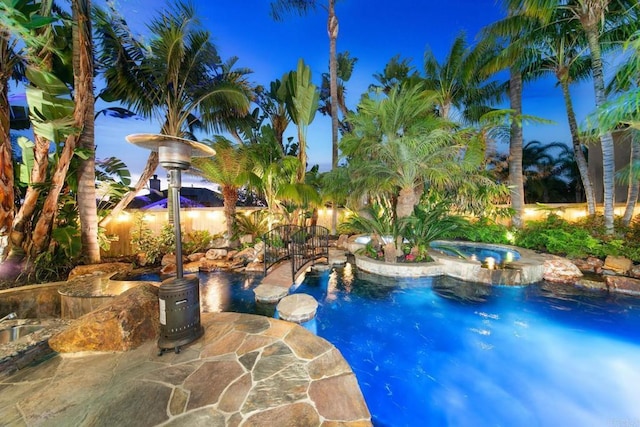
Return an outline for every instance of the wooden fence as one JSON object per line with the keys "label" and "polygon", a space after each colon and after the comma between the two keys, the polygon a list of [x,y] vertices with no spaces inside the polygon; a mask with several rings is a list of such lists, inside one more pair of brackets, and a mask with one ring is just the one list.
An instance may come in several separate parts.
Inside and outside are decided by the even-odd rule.
{"label": "wooden fence", "polygon": [[[155,209],[153,210],[127,210],[108,224],[106,228],[107,235],[116,236],[117,240],[112,242],[110,250],[102,254],[106,256],[120,256],[133,254],[131,239],[135,235],[136,215],[141,215],[144,219],[144,227],[157,234],[168,221],[167,209]],[[206,230],[213,234],[223,233],[227,230],[222,206],[217,208],[187,208],[181,209],[181,216],[182,230],[186,233],[196,230]],[[550,211],[571,222],[586,216],[586,204],[549,204],[544,206],[536,205],[526,205],[524,212],[524,221],[543,219]],[[318,220],[317,225],[331,229],[331,219],[332,213],[331,209],[320,209],[318,213]],[[239,208],[238,212],[247,214],[264,208]],[[621,216],[624,212],[624,205],[620,204],[615,206],[615,214]],[[340,209],[338,217],[338,224],[348,215],[347,211]],[[637,216],[640,212],[640,206],[633,212]],[[509,219],[499,220],[507,224]],[[598,211],[602,214],[602,209],[600,205]]]}

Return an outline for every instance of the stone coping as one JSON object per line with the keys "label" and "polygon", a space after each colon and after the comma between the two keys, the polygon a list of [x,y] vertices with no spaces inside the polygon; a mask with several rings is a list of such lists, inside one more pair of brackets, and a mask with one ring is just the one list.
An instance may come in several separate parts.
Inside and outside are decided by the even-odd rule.
{"label": "stone coping", "polygon": [[111,277],[118,273],[109,273],[111,274],[100,275],[84,276],[73,279],[63,286],[58,289],[58,293],[63,296],[82,298],[93,298],[112,297],[117,296],[129,289],[139,285],[144,282],[138,281],[127,281],[111,280]]}
{"label": "stone coping", "polygon": [[281,425],[328,426],[371,426],[371,417],[353,372],[338,350],[333,345],[296,324],[262,316],[234,313],[204,313],[201,320],[206,332],[203,337],[183,348],[180,354],[169,352],[159,358],[155,342],[147,342],[133,351],[114,353],[80,353],[53,357],[34,367],[28,367],[5,379],[0,378],[0,420],[8,425],[143,426],[170,425],[261,426]]}
{"label": "stone coping", "polygon": [[0,378],[5,377],[23,368],[31,363],[42,359],[52,352],[47,343],[50,337],[56,334],[67,327],[71,321],[55,318],[49,319],[16,319],[3,321],[0,325],[0,330],[16,326],[31,325],[42,326],[42,328],[11,342],[0,344]]}

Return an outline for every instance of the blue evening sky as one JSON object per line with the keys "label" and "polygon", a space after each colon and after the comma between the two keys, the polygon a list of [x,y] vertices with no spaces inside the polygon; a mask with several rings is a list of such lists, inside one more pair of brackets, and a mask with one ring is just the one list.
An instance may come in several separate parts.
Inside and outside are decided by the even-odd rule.
{"label": "blue evening sky", "polygon": [[[411,58],[416,68],[421,72],[423,55],[428,45],[442,63],[454,39],[462,29],[466,32],[469,43],[473,43],[480,29],[503,16],[501,6],[493,0],[458,0],[438,1],[416,0],[342,0],[337,3],[336,11],[339,21],[338,51],[349,51],[351,56],[358,58],[351,80],[347,84],[347,102],[349,108],[354,109],[360,96],[374,80],[373,74],[382,71],[390,58],[397,54],[404,58]],[[322,72],[328,72],[328,55],[329,43],[326,28],[326,13],[322,8],[303,17],[293,14],[286,17],[283,22],[275,22],[269,15],[269,0],[203,0],[194,2],[202,23],[209,31],[223,59],[233,56],[239,57],[238,65],[252,69],[251,81],[265,86],[294,68],[301,57],[311,68],[313,81],[319,86]],[[557,141],[570,142],[569,133],[560,89],[555,86],[553,78],[524,86],[524,113],[555,120],[556,125],[525,126],[525,141],[536,139],[546,142]],[[138,120],[122,120],[101,116],[96,123],[97,158],[102,158],[114,155],[121,158],[129,167],[133,176],[139,175],[146,159],[146,152],[125,142],[124,135],[137,132],[159,132],[159,125]],[[329,170],[331,162],[330,118],[318,114],[309,129],[308,140],[309,165],[319,164],[322,170]],[[166,3],[154,0],[116,0],[117,7],[136,33],[145,33],[147,24]],[[579,120],[583,120],[593,107],[592,84],[588,82],[573,88],[576,112]],[[294,136],[294,126],[290,124],[289,135]],[[164,171],[158,170],[159,175],[164,176]]]}

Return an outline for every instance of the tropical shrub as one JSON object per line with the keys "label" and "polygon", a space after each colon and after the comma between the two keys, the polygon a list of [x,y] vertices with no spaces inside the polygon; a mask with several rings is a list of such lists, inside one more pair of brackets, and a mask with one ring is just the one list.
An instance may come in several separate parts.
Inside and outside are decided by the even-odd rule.
{"label": "tropical shrub", "polygon": [[507,226],[496,223],[485,217],[475,221],[469,222],[462,237],[467,240],[477,242],[496,244],[511,244],[513,243],[512,239],[513,233]]}
{"label": "tropical shrub", "polygon": [[165,254],[172,253],[175,249],[175,233],[173,227],[168,224],[163,227],[158,235],[155,235],[146,225],[142,214],[136,214],[134,221],[134,228],[131,240],[134,252],[141,252],[145,253],[148,264],[155,264],[159,262]]}
{"label": "tropical shrub", "polygon": [[383,200],[374,202],[359,212],[351,214],[339,227],[339,232],[346,234],[368,234],[382,236],[391,236],[396,237],[401,233],[398,224],[395,220],[394,210],[390,202]]}
{"label": "tropical shrub", "polygon": [[203,252],[209,249],[212,241],[223,237],[223,233],[220,233],[213,235],[207,230],[194,230],[187,233],[183,239],[183,252],[187,254],[191,254],[199,252]]}
{"label": "tropical shrub", "polygon": [[248,214],[242,213],[236,213],[235,218],[235,234],[234,239],[244,235],[249,235],[253,236],[254,240],[262,238],[262,236],[268,232],[273,221],[270,221],[270,214],[268,210],[256,210]]}
{"label": "tropical shrub", "polygon": [[461,216],[450,214],[450,205],[447,201],[441,200],[435,202],[429,199],[423,199],[414,209],[413,214],[407,218],[402,218],[400,222],[401,234],[409,243],[413,247],[417,247],[420,254],[425,253],[429,247],[429,243],[434,240],[456,238],[465,235],[469,222]]}
{"label": "tropical shrub", "polygon": [[525,248],[548,252],[554,254],[563,255],[569,257],[585,257],[589,255],[602,256],[602,252],[603,248],[601,240],[591,235],[588,230],[577,224],[572,224],[554,214],[550,214],[545,220],[541,221],[529,222],[525,228],[517,235],[516,240],[517,245]]}

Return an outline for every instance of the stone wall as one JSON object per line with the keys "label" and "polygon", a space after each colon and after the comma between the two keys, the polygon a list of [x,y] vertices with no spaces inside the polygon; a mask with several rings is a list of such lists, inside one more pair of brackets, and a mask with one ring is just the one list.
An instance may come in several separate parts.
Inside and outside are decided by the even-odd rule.
{"label": "stone wall", "polygon": [[61,316],[61,307],[60,296],[58,292],[59,287],[66,284],[68,282],[55,282],[53,283],[27,286],[9,289],[0,291],[0,317],[10,313],[15,312],[19,318],[41,319]]}

